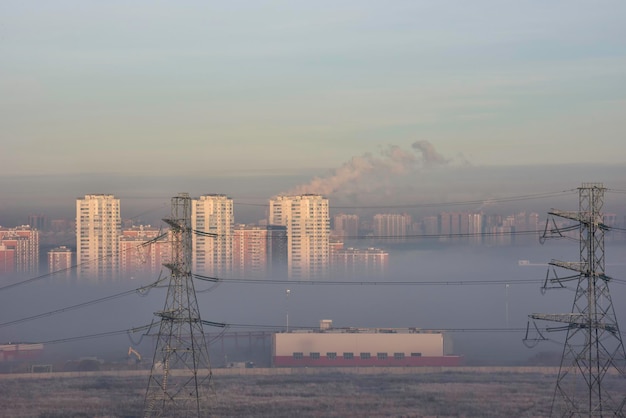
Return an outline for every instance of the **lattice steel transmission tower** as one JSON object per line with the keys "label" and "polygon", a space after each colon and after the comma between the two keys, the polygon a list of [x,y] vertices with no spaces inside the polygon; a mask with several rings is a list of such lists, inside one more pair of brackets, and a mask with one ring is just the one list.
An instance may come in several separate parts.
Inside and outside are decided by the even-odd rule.
{"label": "lattice steel transmission tower", "polygon": [[[605,189],[601,183],[583,183],[579,189],[579,212],[551,210],[552,227],[548,219],[543,238],[565,237],[579,231],[580,262],[551,261],[549,265],[575,272],[567,277],[546,278],[544,289],[553,287],[564,288],[566,282],[577,282],[573,306],[571,313],[559,314],[531,314],[530,319],[552,321],[564,324],[547,330],[565,330],[566,334],[551,410],[551,416],[582,417],[623,417],[626,412],[626,386],[623,381],[626,377],[626,355],[609,289],[610,278],[605,273],[604,233],[609,229],[603,222],[602,210]],[[558,226],[556,217],[576,222],[570,226]],[[615,376],[618,380],[618,384],[608,381]]]}
{"label": "lattice steel transmission tower", "polygon": [[164,309],[154,314],[160,318],[160,327],[150,376],[144,402],[144,417],[204,417],[210,414],[207,409],[211,371],[208,352],[191,272],[192,249],[191,200],[188,194],[182,193],[172,199],[172,209],[171,218],[163,220],[171,226],[171,260],[166,266],[170,271],[170,279]]}

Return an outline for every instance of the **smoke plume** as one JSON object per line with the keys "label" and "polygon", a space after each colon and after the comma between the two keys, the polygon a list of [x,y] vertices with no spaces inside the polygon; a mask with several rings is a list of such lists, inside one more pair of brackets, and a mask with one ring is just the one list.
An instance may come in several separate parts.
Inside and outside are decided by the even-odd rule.
{"label": "smoke plume", "polygon": [[313,178],[310,182],[290,190],[287,194],[319,194],[327,196],[340,192],[348,194],[357,190],[370,189],[396,177],[403,176],[422,168],[448,164],[449,160],[438,153],[429,141],[424,140],[413,143],[411,150],[406,150],[396,146],[390,146],[384,149],[377,155],[366,153],[360,156],[355,156],[327,175]]}
{"label": "smoke plume", "polygon": [[445,158],[435,150],[433,145],[429,141],[421,140],[422,141],[417,141],[412,144],[413,148],[420,151],[422,155],[423,162],[425,166],[430,166],[448,164],[449,160]]}

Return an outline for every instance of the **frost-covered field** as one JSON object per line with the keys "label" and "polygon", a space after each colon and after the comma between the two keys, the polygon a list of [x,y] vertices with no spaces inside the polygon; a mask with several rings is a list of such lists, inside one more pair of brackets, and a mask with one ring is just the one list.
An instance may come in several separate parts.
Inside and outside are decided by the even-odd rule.
{"label": "frost-covered field", "polygon": [[[214,375],[211,393],[205,400],[213,417],[467,417],[539,417],[548,416],[555,378],[554,374],[506,372],[500,370],[491,372],[465,370],[431,373],[365,374],[327,372],[283,374],[243,373],[239,375]],[[45,377],[3,375],[0,381],[0,409],[2,416],[51,418],[72,417],[139,417],[141,413],[147,378],[145,374],[116,375],[92,373],[88,375],[53,374]]]}

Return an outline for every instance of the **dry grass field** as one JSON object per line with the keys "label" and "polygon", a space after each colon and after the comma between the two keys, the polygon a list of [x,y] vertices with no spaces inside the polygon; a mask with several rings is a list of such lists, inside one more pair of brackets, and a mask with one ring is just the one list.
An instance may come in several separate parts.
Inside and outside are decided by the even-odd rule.
{"label": "dry grass field", "polygon": [[[508,372],[504,371],[487,372],[483,371],[474,372],[467,370],[394,374],[388,373],[370,374],[341,373],[330,371],[311,373],[296,371],[290,374],[263,374],[259,373],[223,374],[215,373],[211,394],[206,400],[214,417],[483,417],[542,417],[548,415],[555,378],[554,374]],[[145,374],[112,375],[94,372],[80,375],[52,374],[45,377],[2,375],[0,379],[0,414],[4,417],[70,418],[87,417],[140,417],[147,378]]]}

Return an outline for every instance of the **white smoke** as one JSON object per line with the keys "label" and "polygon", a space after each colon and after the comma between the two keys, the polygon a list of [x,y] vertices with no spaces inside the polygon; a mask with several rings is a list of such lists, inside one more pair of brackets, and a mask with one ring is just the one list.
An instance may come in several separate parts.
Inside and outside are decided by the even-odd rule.
{"label": "white smoke", "polygon": [[435,150],[433,145],[429,141],[421,140],[422,141],[417,141],[412,144],[412,147],[417,150],[421,151],[423,161],[426,166],[431,166],[449,164],[450,160],[445,158]]}
{"label": "white smoke", "polygon": [[377,156],[367,153],[360,156],[353,157],[327,175],[313,178],[309,183],[299,186],[289,191],[288,194],[317,194],[328,196],[341,192],[347,194],[360,190],[370,190],[387,182],[392,181],[394,177],[404,176],[419,169],[448,164],[450,161],[437,152],[432,144],[428,141],[423,140],[412,143],[412,150],[405,150],[398,146],[390,146],[382,150]]}

